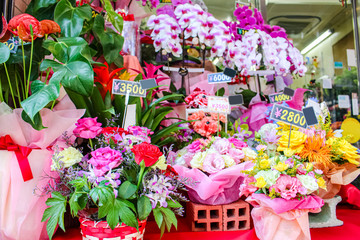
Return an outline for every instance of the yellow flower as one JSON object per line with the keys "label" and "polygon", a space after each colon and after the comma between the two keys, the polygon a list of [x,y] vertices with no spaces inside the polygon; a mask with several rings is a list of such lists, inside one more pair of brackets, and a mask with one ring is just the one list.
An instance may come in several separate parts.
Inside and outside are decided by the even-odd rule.
{"label": "yellow flower", "polygon": [[326,184],[325,180],[321,177],[317,179],[317,184],[318,182],[319,187],[326,190]]}
{"label": "yellow flower", "polygon": [[267,159],[262,159],[264,160],[260,160],[259,165],[260,169],[266,169],[270,168],[270,161]]}
{"label": "yellow flower", "polygon": [[255,160],[255,159],[257,156],[256,152],[250,148],[248,147],[244,148],[242,150],[245,156],[244,161],[250,161]]}
{"label": "yellow flower", "polygon": [[307,163],[306,165],[306,169],[305,167],[306,171],[311,171],[313,168],[313,164],[311,163]]}
{"label": "yellow flower", "polygon": [[296,153],[300,153],[304,147],[304,144],[307,138],[307,137],[304,133],[297,131],[291,131],[291,135],[289,148],[288,149],[289,137],[289,131],[283,131],[282,134],[281,138],[279,139],[277,151],[284,151],[285,155],[289,157]]}
{"label": "yellow flower", "polygon": [[165,163],[165,158],[163,154],[159,159],[152,167],[152,168],[156,168],[156,167],[161,170],[166,170],[168,165],[168,164]]}
{"label": "yellow flower", "polygon": [[53,159],[51,167],[51,170],[54,171],[57,169],[60,169],[60,165],[59,162],[62,162],[63,164],[62,166],[65,168],[69,167],[81,161],[81,160],[83,156],[80,151],[72,147],[68,147],[70,148],[65,149],[57,154],[56,157],[57,161]]}
{"label": "yellow flower", "polygon": [[284,171],[288,169],[289,165],[282,162],[279,162],[278,164],[274,166],[274,169],[278,170],[280,172]]}
{"label": "yellow flower", "polygon": [[256,181],[255,186],[259,188],[261,188],[265,187],[267,183],[266,182],[264,178],[265,177],[260,177],[256,179]]}
{"label": "yellow flower", "polygon": [[335,137],[328,139],[325,143],[334,147],[336,152],[338,155],[342,155],[343,159],[344,159],[355,165],[359,165],[359,163],[358,161],[360,157],[357,152],[357,148],[351,145],[349,142],[342,138],[333,138]]}
{"label": "yellow flower", "polygon": [[231,167],[235,165],[236,165],[236,163],[232,157],[225,155],[223,155],[222,158],[223,158],[225,163],[225,167]]}

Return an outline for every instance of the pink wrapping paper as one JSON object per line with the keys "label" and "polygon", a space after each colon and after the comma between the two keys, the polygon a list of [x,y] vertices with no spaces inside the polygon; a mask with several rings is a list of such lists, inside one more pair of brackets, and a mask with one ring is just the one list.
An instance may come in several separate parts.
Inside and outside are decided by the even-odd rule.
{"label": "pink wrapping paper", "polygon": [[268,123],[267,116],[265,113],[267,111],[267,107],[270,105],[265,102],[266,101],[261,101],[260,95],[258,93],[251,101],[249,104],[249,109],[245,110],[243,114],[240,118],[243,119],[247,117],[246,123],[248,124],[249,128],[249,130],[253,132],[253,134],[260,129],[262,125]]}
{"label": "pink wrapping paper", "polygon": [[255,232],[259,239],[264,240],[309,240],[311,239],[310,234],[308,215],[309,212],[320,212],[321,207],[324,203],[323,200],[316,196],[310,196],[302,200],[296,200],[274,199],[272,200],[267,196],[263,194],[252,194],[252,196],[247,198],[246,201],[250,202],[254,207],[251,213],[254,222]]}
{"label": "pink wrapping paper", "polygon": [[0,152],[0,240],[28,240],[47,239],[46,229],[45,224],[41,222],[43,212],[47,207],[45,203],[47,196],[41,197],[33,194],[33,190],[37,187],[41,189],[47,184],[48,179],[44,178],[45,173],[50,174],[51,156],[52,152],[46,149],[48,146],[62,144],[64,143],[58,140],[65,130],[71,133],[75,126],[75,122],[84,114],[85,110],[77,110],[67,96],[52,111],[44,108],[41,112],[44,126],[49,127],[40,131],[35,130],[21,119],[21,109],[15,109],[13,113],[5,113],[4,109],[4,105],[0,106],[0,136],[9,134],[16,144],[29,147],[34,148],[28,158],[34,178],[24,183],[15,154],[4,150]]}
{"label": "pink wrapping paper", "polygon": [[196,184],[192,184],[186,185],[188,191],[189,197],[192,202],[210,205],[214,205],[227,204],[235,201],[239,199],[239,188],[241,183],[243,182],[244,176],[240,171],[248,169],[254,165],[250,162],[245,162],[223,170],[217,173],[209,175],[209,176],[200,170],[195,168],[191,169],[183,166],[178,165],[174,166],[175,171],[182,177],[190,180],[196,182]]}

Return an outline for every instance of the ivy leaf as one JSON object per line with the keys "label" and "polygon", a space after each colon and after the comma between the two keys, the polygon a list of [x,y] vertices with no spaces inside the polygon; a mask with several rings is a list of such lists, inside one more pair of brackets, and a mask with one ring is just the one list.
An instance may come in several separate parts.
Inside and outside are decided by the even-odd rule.
{"label": "ivy leaf", "polygon": [[112,187],[105,185],[106,181],[102,181],[98,186],[91,189],[89,195],[95,203],[98,203],[99,207],[105,205],[109,202],[113,202],[115,197],[113,191]]}
{"label": "ivy leaf", "polygon": [[143,195],[144,196],[141,196],[137,202],[137,207],[138,211],[139,219],[142,220],[146,219],[148,217],[152,210],[152,206],[149,198]]}
{"label": "ivy leaf", "polygon": [[47,232],[50,239],[52,239],[56,226],[59,224],[59,227],[64,231],[65,231],[64,222],[64,213],[66,212],[66,208],[67,198],[63,196],[58,192],[52,192],[51,197],[46,201],[46,205],[50,207],[45,210],[41,221],[43,222],[49,219],[47,225]]}
{"label": "ivy leaf", "polygon": [[82,30],[84,20],[90,20],[92,16],[92,12],[91,8],[87,3],[82,6],[74,8],[68,0],[61,0],[55,8],[54,16],[54,20],[60,25],[61,29],[61,34],[66,37],[75,37],[79,36]]}
{"label": "ivy leaf", "polygon": [[120,185],[118,192],[118,196],[123,199],[128,199],[136,192],[137,188],[137,186],[128,181],[126,181]]}

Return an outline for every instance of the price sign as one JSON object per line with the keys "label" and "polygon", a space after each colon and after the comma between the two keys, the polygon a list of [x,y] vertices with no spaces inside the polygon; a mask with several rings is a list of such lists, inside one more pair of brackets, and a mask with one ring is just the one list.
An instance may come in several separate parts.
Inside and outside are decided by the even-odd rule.
{"label": "price sign", "polygon": [[270,95],[269,94],[270,103],[275,103],[280,102],[287,101],[292,99],[292,97],[288,95],[286,95],[283,93],[275,93]]}
{"label": "price sign", "polygon": [[292,125],[302,128],[307,128],[308,126],[306,119],[303,112],[276,104],[275,103],[271,112],[270,117],[272,120],[279,121]]}
{"label": "price sign", "polygon": [[11,53],[16,53],[17,49],[19,45],[19,41],[15,38],[12,38],[10,39],[6,42],[4,44],[9,47]]}
{"label": "price sign", "polygon": [[208,74],[208,84],[224,83],[231,82],[231,80],[232,78],[227,76],[222,73],[211,73],[213,74]]}
{"label": "price sign", "polygon": [[231,112],[230,104],[229,103],[229,99],[226,97],[220,97],[208,96],[208,110],[211,112],[223,113],[227,113],[227,114]]}
{"label": "price sign", "polygon": [[142,89],[140,84],[139,82],[127,81],[115,79],[113,81],[113,85],[112,92],[113,94],[122,95],[126,95],[128,91],[130,97],[131,96],[142,97],[146,97],[146,90]]}

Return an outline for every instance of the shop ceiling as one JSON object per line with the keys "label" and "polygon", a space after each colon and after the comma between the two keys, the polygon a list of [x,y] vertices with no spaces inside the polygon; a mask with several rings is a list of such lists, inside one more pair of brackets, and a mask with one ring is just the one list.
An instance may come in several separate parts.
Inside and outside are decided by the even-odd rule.
{"label": "shop ceiling", "polygon": [[[271,25],[278,25],[286,29],[289,38],[293,39],[295,46],[301,50],[303,48],[328,29],[334,29],[352,16],[351,6],[349,0],[347,8],[342,6],[339,0],[266,0],[268,1],[260,0],[259,1],[264,3],[264,8],[262,11],[266,17],[267,23]],[[235,0],[204,0],[204,3],[207,5],[209,12],[219,19],[224,20],[232,20],[235,7]]]}

